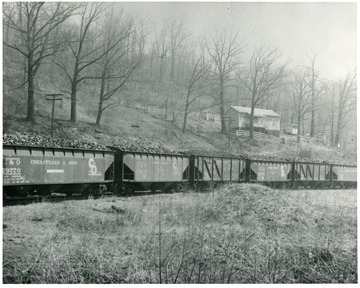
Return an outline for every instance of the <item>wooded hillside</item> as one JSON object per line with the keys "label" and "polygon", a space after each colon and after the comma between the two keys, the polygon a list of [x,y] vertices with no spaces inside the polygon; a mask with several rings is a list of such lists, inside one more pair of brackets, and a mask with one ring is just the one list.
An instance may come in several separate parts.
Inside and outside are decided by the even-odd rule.
{"label": "wooded hillside", "polygon": [[[221,30],[199,37],[191,32],[191,26],[183,21],[164,18],[162,25],[155,25],[144,16],[133,15],[121,9],[121,3],[10,2],[3,4],[3,53],[3,133],[27,132],[31,131],[42,134],[50,134],[52,102],[45,99],[47,94],[62,94],[54,104],[55,118],[55,135],[59,137],[107,141],[124,133],[127,140],[170,142],[173,150],[183,149],[187,142],[198,142],[193,149],[210,145],[206,150],[223,150],[223,146],[231,147],[225,126],[224,112],[232,105],[271,109],[280,114],[282,129],[288,124],[297,124],[300,134],[328,140],[328,146],[337,147],[346,152],[356,153],[356,71],[350,71],[344,79],[330,80],[323,79],[317,68],[317,60],[321,53],[308,56],[308,60],[300,67],[293,67],[281,61],[282,51],[275,47],[253,45],[249,34],[246,41],[240,36],[242,31]],[[201,122],[201,111],[208,108],[220,116],[220,123]],[[156,107],[160,113],[145,115],[138,107]],[[212,140],[214,133],[222,144],[214,146]],[[249,133],[253,139],[253,123]]]}

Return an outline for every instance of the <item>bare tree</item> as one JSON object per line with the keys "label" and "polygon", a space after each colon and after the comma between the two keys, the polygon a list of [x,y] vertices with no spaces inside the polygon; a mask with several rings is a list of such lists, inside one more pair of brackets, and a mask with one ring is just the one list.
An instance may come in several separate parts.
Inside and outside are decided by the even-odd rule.
{"label": "bare tree", "polygon": [[159,96],[160,86],[161,86],[164,74],[164,61],[169,49],[169,46],[167,38],[167,30],[164,22],[163,26],[158,34],[156,30],[154,30],[155,34],[155,49],[157,57],[160,59],[159,75],[158,84],[158,94]]}
{"label": "bare tree", "polygon": [[221,122],[221,132],[225,134],[226,130],[224,115],[225,113],[225,96],[227,88],[231,85],[232,77],[233,72],[236,70],[237,63],[235,58],[242,52],[241,43],[238,42],[238,34],[233,35],[232,32],[223,31],[221,34],[217,34],[209,40],[207,38],[205,41],[206,48],[208,53],[212,59],[214,67],[213,71],[215,78],[216,88],[216,92],[219,102]]}
{"label": "bare tree", "polygon": [[[133,18],[132,17],[134,25],[133,29],[132,34],[137,35],[133,39],[137,40],[132,42],[133,46],[132,49],[134,57],[133,57],[132,61],[136,61],[137,59],[141,59],[141,65],[138,67],[136,75],[136,81],[132,81],[132,88],[136,91],[137,99],[133,99],[134,101],[138,100],[141,101],[144,99],[149,99],[149,84],[156,82],[151,80],[155,78],[152,67],[152,63],[155,57],[153,49],[148,54],[147,49],[149,37],[152,31],[149,20],[144,17],[138,16]],[[143,65],[148,62],[151,65]]]}
{"label": "bare tree", "polygon": [[176,96],[178,89],[178,85],[177,85],[179,81],[175,81],[179,78],[175,76],[176,67],[176,63],[179,57],[179,53],[183,47],[185,39],[187,38],[187,34],[182,21],[178,22],[172,21],[167,25],[168,35],[169,40],[168,41],[169,45],[170,63],[169,82],[168,91],[165,97],[165,118],[167,118],[169,104],[172,107],[173,122],[175,122],[175,108]]}
{"label": "bare tree", "polygon": [[337,84],[333,81],[328,83],[325,86],[326,101],[328,113],[328,119],[330,119],[329,127],[330,131],[330,140],[331,146],[334,146],[335,138],[335,132],[336,112],[337,111],[336,94]]}
{"label": "bare tree", "polygon": [[271,50],[269,48],[261,47],[256,49],[250,59],[246,74],[243,76],[239,74],[238,76],[241,82],[250,94],[251,105],[250,124],[250,138],[254,139],[254,112],[257,105],[262,101],[264,101],[273,95],[275,89],[282,84],[281,81],[285,73],[285,65],[276,65],[276,61],[281,57],[277,54],[277,49]]}
{"label": "bare tree", "polygon": [[138,54],[141,58],[144,58],[145,54],[145,48],[147,40],[147,39],[150,34],[149,20],[143,17],[141,17],[135,21],[136,23],[135,22],[136,27],[134,32],[137,36],[137,41],[136,43]]}
{"label": "bare tree", "polygon": [[68,44],[71,51],[70,62],[68,57],[66,62],[62,57],[61,62],[55,62],[64,72],[70,83],[70,91],[62,90],[64,92],[70,94],[71,100],[71,104],[70,121],[74,123],[76,122],[77,92],[79,84],[89,77],[84,71],[94,64],[106,54],[106,51],[102,53],[99,53],[104,46],[104,44],[96,40],[101,36],[92,34],[90,30],[90,26],[94,25],[99,16],[106,8],[102,3],[97,3],[88,3],[84,4],[81,14],[81,20],[79,32],[79,35],[72,39],[68,39]]}
{"label": "bare tree", "polygon": [[357,77],[356,73],[349,73],[344,80],[338,82],[338,97],[337,118],[337,122],[335,138],[334,144],[337,146],[339,145],[341,136],[344,128],[348,123],[350,111],[356,108],[356,101]]}
{"label": "bare tree", "polygon": [[300,140],[301,122],[302,122],[304,115],[310,111],[312,107],[311,94],[308,86],[306,81],[308,76],[306,72],[303,69],[293,73],[291,81],[292,91],[292,106],[294,111],[297,118],[298,136],[297,141],[299,144]]}
{"label": "bare tree", "polygon": [[[126,21],[122,23],[119,18],[114,18],[112,11],[107,15],[105,24],[103,30],[103,42],[107,44],[103,47],[105,54],[103,58],[98,62],[101,68],[101,77],[94,77],[94,79],[100,79],[100,89],[98,110],[96,122],[96,126],[100,126],[101,118],[104,111],[115,103],[114,101],[110,101],[116,93],[120,91],[129,80],[136,68],[140,65],[142,57],[140,55],[135,58],[135,56],[130,59],[127,58],[128,50],[133,48],[127,44],[128,35],[132,33],[133,22],[132,20]],[[136,42],[132,44],[136,47]]]}
{"label": "bare tree", "polygon": [[315,136],[315,115],[317,108],[318,98],[322,91],[315,86],[317,86],[316,84],[318,76],[315,69],[315,62],[317,55],[312,56],[314,57],[308,57],[311,63],[311,67],[307,67],[310,71],[310,79],[308,82],[308,84],[311,90],[311,100],[312,104],[311,113],[310,134],[311,138]]}
{"label": "bare tree", "polygon": [[21,87],[27,83],[28,86],[27,91],[27,115],[26,120],[35,124],[35,77],[42,63],[45,58],[54,55],[57,51],[56,47],[59,43],[49,41],[51,32],[71,16],[77,6],[60,3],[30,2],[22,2],[18,7],[18,18],[13,17],[14,13],[8,13],[3,11],[4,18],[8,20],[4,24],[10,29],[15,30],[20,41],[16,41],[8,43],[4,41],[4,45],[15,50],[24,56],[27,62],[27,78]]}
{"label": "bare tree", "polygon": [[[187,94],[186,98],[184,116],[183,127],[182,132],[185,133],[186,129],[187,118],[189,113],[189,107],[198,99],[204,95],[204,89],[207,85],[204,80],[205,77],[209,71],[211,66],[206,64],[202,61],[204,56],[202,54],[198,59],[194,65],[192,70],[191,75],[187,83]],[[193,96],[194,92],[196,94]]]}
{"label": "bare tree", "polygon": [[168,26],[169,35],[170,57],[171,62],[170,65],[170,80],[174,81],[175,75],[175,65],[177,57],[178,52],[182,44],[187,36],[184,27],[183,22],[175,23],[177,22],[171,22]]}
{"label": "bare tree", "polygon": [[[8,16],[4,17],[4,28],[5,35],[4,40],[5,43],[9,43],[10,31],[11,23],[11,19],[13,19],[16,11],[16,8],[20,6],[19,3],[15,3],[10,2],[6,3],[3,3],[3,14]],[[19,19],[18,24],[21,28],[22,27],[21,22]],[[19,15],[18,18],[21,18],[21,11],[19,11]]]}

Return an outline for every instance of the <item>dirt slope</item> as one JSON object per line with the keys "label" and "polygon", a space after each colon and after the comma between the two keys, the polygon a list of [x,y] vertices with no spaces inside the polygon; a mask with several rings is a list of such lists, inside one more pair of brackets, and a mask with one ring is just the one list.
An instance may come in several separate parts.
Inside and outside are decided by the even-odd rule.
{"label": "dirt slope", "polygon": [[[93,125],[96,113],[96,106],[91,108],[78,107],[78,122],[74,125],[67,120],[69,108],[65,102],[63,106],[57,107],[54,136],[60,138],[93,142],[103,145],[112,145],[118,143],[132,143],[139,146],[161,146],[172,152],[185,151],[196,152],[200,154],[231,154],[263,159],[300,159],[319,162],[326,161],[353,164],[357,161],[354,152],[344,156],[338,150],[313,143],[302,143],[300,147],[295,143],[284,144],[279,141],[265,140],[254,140],[221,134],[215,122],[211,130],[211,123],[205,121],[198,118],[190,118],[187,133],[181,133],[181,121],[174,122],[170,120],[164,120],[163,115],[152,115],[131,107],[118,107],[110,109],[105,113],[100,128]],[[24,121],[22,116],[18,114],[12,115],[10,119],[4,122],[4,133],[19,135],[24,134],[50,136],[51,118],[45,106],[38,111],[44,111],[36,115],[36,124],[32,125]]]}

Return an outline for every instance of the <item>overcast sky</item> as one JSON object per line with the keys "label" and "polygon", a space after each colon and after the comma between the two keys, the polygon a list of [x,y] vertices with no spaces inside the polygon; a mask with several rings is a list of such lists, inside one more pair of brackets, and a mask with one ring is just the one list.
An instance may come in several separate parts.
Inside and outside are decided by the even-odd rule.
{"label": "overcast sky", "polygon": [[184,19],[188,29],[195,35],[201,35],[211,32],[220,27],[232,27],[234,31],[238,31],[241,38],[245,38],[249,52],[256,45],[263,43],[273,48],[277,48],[281,51],[283,60],[289,62],[290,66],[309,64],[307,55],[318,54],[316,65],[321,77],[335,80],[343,77],[350,70],[356,68],[356,22],[357,10],[355,2],[346,3],[342,2],[323,3],[294,3],[288,2],[260,3],[222,2],[218,3],[204,2],[193,2],[127,3],[120,2],[116,5],[121,5],[126,11],[148,16],[151,22],[160,24],[163,18]]}

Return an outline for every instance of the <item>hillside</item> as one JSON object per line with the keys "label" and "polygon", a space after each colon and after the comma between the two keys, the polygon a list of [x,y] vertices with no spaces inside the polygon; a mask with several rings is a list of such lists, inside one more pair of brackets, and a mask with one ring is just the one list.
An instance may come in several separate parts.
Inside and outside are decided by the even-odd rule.
{"label": "hillside", "polygon": [[[150,114],[134,108],[121,106],[111,108],[105,113],[100,128],[94,125],[96,109],[91,109],[89,104],[86,108],[79,106],[77,124],[73,125],[67,120],[69,108],[65,100],[63,104],[58,106],[56,112],[54,137],[72,140],[79,140],[98,143],[100,145],[110,145],[125,143],[127,147],[131,145],[139,147],[163,147],[164,151],[179,152],[193,152],[205,154],[219,154],[224,155],[231,154],[263,159],[293,159],[310,160],[320,162],[325,161],[354,164],[356,157],[355,152],[344,155],[336,149],[323,146],[319,144],[310,142],[303,143],[299,146],[295,143],[281,143],[281,141],[265,140],[254,140],[232,136],[221,134],[217,123],[206,121],[195,115],[189,118],[187,132],[183,134],[180,128],[183,124],[180,115],[176,121],[165,120],[162,114]],[[18,135],[38,135],[49,137],[51,129],[50,103],[39,103],[38,111],[43,111],[36,116],[36,124],[32,125],[24,121],[24,117],[17,113],[4,118],[4,133]],[[9,107],[4,106],[4,115],[8,115],[5,110]]]}

